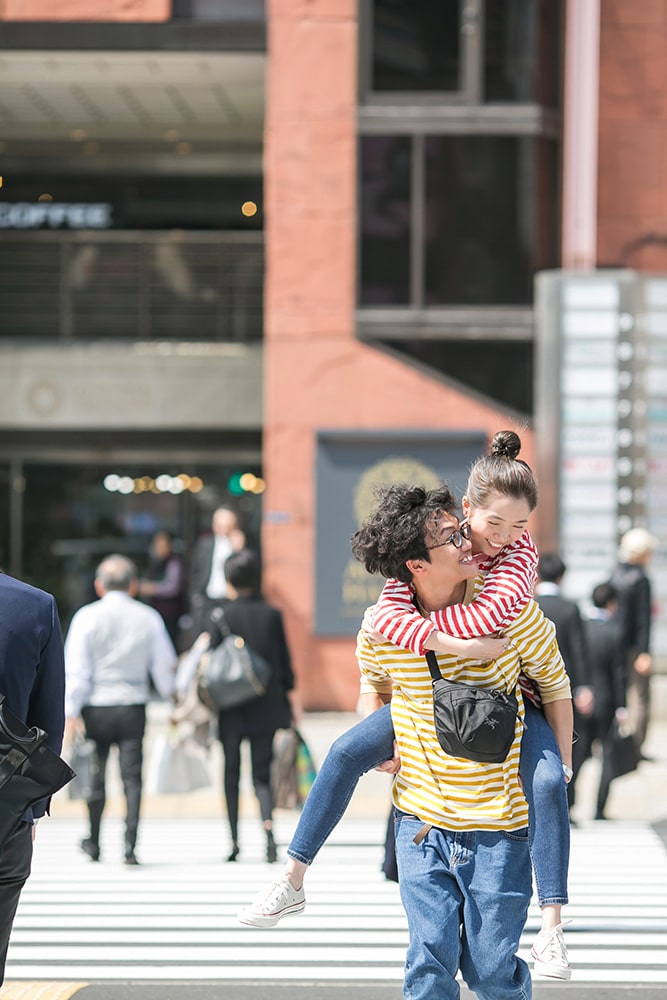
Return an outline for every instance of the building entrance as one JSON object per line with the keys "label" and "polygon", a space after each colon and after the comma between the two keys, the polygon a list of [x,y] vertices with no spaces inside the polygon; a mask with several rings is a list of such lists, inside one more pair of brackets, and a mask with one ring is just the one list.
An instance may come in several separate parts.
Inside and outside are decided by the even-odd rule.
{"label": "building entrance", "polygon": [[170,531],[184,567],[184,611],[189,607],[187,582],[196,539],[210,530],[211,514],[219,505],[228,505],[238,512],[251,545],[259,547],[262,484],[258,453],[254,462],[248,454],[238,460],[213,453],[148,455],[129,451],[102,458],[93,454],[47,455],[0,458],[0,569],[55,594],[64,630],[76,609],[94,598],[93,581],[95,566],[110,552],[120,552],[135,560],[141,574],[147,569],[152,537],[158,531]]}

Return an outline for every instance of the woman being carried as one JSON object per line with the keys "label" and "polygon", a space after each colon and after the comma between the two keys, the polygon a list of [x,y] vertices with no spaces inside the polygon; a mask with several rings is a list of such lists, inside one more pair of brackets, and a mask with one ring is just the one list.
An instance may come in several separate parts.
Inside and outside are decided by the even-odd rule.
{"label": "woman being carried", "polygon": [[[501,654],[507,640],[490,637],[508,625],[533,597],[538,553],[526,528],[529,515],[537,503],[537,485],[528,464],[517,458],[521,445],[519,437],[509,430],[494,436],[490,455],[477,460],[470,472],[463,509],[476,558],[485,579],[483,589],[472,604],[454,606],[425,618],[415,608],[411,585],[395,580],[388,581],[373,612],[372,624],[384,640],[422,654],[428,649],[474,659],[492,659]],[[529,807],[529,830],[532,859],[543,925],[532,950],[537,974],[569,980],[570,968],[562,933],[561,908],[567,901],[567,873],[569,861],[569,822],[565,784],[571,775],[571,746],[559,746],[540,706],[539,694],[526,678],[522,683],[526,727],[522,741],[520,776]],[[360,776],[373,768],[393,773],[399,769],[389,705],[382,707],[376,701],[370,715],[334,742],[307,799],[289,848],[286,874],[238,915],[244,925],[272,927],[284,916],[305,909],[303,880],[308,867],[344,813]]]}

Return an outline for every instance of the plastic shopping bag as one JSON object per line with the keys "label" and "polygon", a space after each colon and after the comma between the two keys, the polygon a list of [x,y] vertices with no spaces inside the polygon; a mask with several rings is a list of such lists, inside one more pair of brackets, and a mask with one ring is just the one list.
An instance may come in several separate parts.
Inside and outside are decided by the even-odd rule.
{"label": "plastic shopping bag", "polygon": [[211,776],[205,750],[190,737],[180,735],[174,726],[170,732],[156,738],[150,760],[146,784],[147,792],[151,794],[187,794],[211,786]]}
{"label": "plastic shopping bag", "polygon": [[73,744],[68,761],[75,773],[75,778],[67,785],[68,797],[72,800],[79,800],[90,801],[94,793],[94,783],[99,770],[99,764],[95,742],[85,738],[77,738]]}

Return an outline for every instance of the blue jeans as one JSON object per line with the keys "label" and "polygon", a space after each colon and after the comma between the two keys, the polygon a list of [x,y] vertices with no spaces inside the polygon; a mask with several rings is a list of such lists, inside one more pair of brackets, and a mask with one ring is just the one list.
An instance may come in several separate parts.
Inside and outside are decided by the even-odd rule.
{"label": "blue jeans", "polygon": [[396,844],[401,896],[408,920],[409,936],[403,991],[405,1000],[458,1000],[461,991],[455,977],[460,967],[464,981],[480,1000],[529,1000],[532,996],[531,976],[527,965],[517,954],[531,896],[531,869],[527,830],[508,832],[481,831],[453,832],[433,827],[418,846],[412,840],[423,825],[422,821],[399,812],[396,821]]}
{"label": "blue jeans", "polygon": [[[565,784],[560,756],[553,733],[541,712],[526,702],[526,729],[523,734],[520,768],[522,783],[529,807],[529,827],[530,845],[540,906],[555,903],[566,903],[570,828]],[[390,709],[388,705],[369,716],[340,736],[331,746],[306,801],[287,853],[297,860],[309,865],[343,815],[360,777],[383,761],[393,756],[394,735]]]}
{"label": "blue jeans", "polygon": [[567,786],[564,779],[561,756],[552,730],[542,713],[525,699],[525,729],[522,738],[520,772],[523,789],[529,808],[529,834],[531,855],[539,905],[564,904],[568,902],[567,886],[570,848],[570,829],[567,799]]}
{"label": "blue jeans", "polygon": [[308,795],[287,852],[292,858],[309,865],[342,817],[362,775],[393,756],[394,732],[390,709],[389,704],[373,713],[336,739],[330,748]]}

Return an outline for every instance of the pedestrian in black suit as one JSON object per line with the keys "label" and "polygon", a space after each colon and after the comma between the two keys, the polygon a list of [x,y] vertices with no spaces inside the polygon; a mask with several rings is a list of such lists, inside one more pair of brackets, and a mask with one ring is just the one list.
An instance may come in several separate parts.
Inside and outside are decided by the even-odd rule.
{"label": "pedestrian in black suit", "polygon": [[596,806],[596,819],[604,819],[604,810],[614,775],[606,739],[615,716],[620,721],[627,721],[626,700],[626,679],[625,658],[621,638],[621,628],[614,616],[617,606],[617,594],[613,584],[606,582],[595,587],[592,594],[593,608],[584,624],[594,693],[594,726],[592,736],[602,742],[603,762]]}
{"label": "pedestrian in black suit", "polygon": [[569,806],[574,804],[576,779],[581,766],[590,754],[590,745],[589,732],[593,726],[593,690],[582,619],[577,603],[562,596],[560,585],[566,570],[563,560],[556,553],[544,553],[538,561],[538,581],[534,597],[544,613],[555,625],[557,642],[571,683],[574,712],[574,727],[578,737],[573,747],[573,774],[567,788]]}
{"label": "pedestrian in black suit", "polygon": [[195,636],[207,627],[211,611],[227,599],[228,592],[224,569],[225,563],[229,556],[245,547],[247,539],[240,527],[237,514],[228,507],[219,507],[214,511],[212,519],[212,534],[204,536],[198,540],[194,553],[190,576],[190,602]]}
{"label": "pedestrian in black suit", "polygon": [[650,646],[651,637],[652,603],[651,584],[646,569],[657,546],[657,539],[643,528],[633,528],[623,535],[619,549],[619,561],[613,571],[610,580],[617,592],[618,600],[617,618],[621,628],[621,637],[626,663],[628,712],[639,750],[645,741],[650,713],[650,689],[653,667]]}
{"label": "pedestrian in black suit", "polygon": [[[65,678],[62,632],[55,601],[52,595],[0,573],[0,690],[5,697],[7,708],[28,726],[36,726],[46,731],[48,747],[60,754],[65,722],[64,702]],[[21,892],[30,872],[36,821],[48,811],[49,800],[43,800],[32,807],[0,845],[0,984],[3,980],[9,939]]]}
{"label": "pedestrian in black suit", "polygon": [[[250,740],[252,779],[266,835],[266,858],[271,862],[278,860],[272,827],[273,800],[270,783],[270,770],[276,729],[288,728],[297,713],[294,698],[294,677],[280,611],[266,603],[260,593],[260,563],[256,553],[247,548],[227,558],[225,569],[231,599],[224,606],[224,614],[231,631],[242,638],[272,665],[272,673],[266,694],[232,709],[220,711],[218,719],[218,733],[224,752],[224,788],[232,845],[228,861],[235,861],[240,851],[238,837],[239,791],[242,741]],[[220,641],[220,633],[216,625],[216,612],[214,608],[209,629],[213,646]]]}

